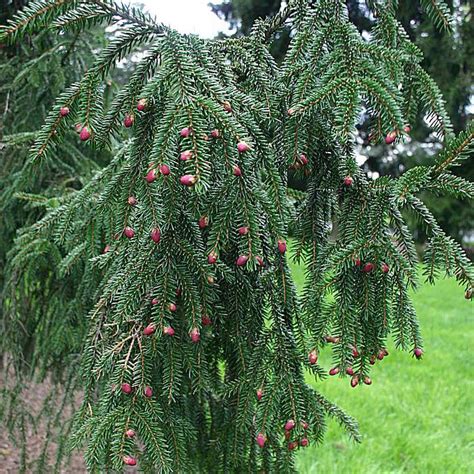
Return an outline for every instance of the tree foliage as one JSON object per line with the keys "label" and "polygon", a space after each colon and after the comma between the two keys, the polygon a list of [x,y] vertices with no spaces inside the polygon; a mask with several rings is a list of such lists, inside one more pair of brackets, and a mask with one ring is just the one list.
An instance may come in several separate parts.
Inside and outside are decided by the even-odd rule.
{"label": "tree foliage", "polygon": [[[468,112],[472,94],[472,75],[473,67],[471,46],[474,42],[474,34],[470,2],[465,0],[454,2],[450,0],[443,4],[406,0],[400,0],[395,13],[409,37],[423,51],[422,67],[434,78],[446,101],[445,107],[453,122],[455,132],[465,130],[470,120]],[[410,135],[410,141],[401,147],[371,142],[369,133],[370,121],[362,119],[358,125],[361,158],[365,159],[364,169],[377,175],[398,175],[410,167],[431,162],[437,141],[430,126],[425,121],[425,116],[422,109],[417,109],[417,113],[410,116],[413,131]],[[474,209],[450,196],[432,198],[426,194],[425,197],[442,228],[459,242],[468,245],[474,226]],[[237,36],[248,32],[249,26],[258,18],[278,13],[281,7],[280,2],[263,2],[250,0],[234,1],[212,4],[213,11],[228,22]],[[348,16],[362,34],[369,35],[377,23],[366,3],[357,0],[347,0]],[[287,27],[272,44],[271,52],[278,61],[284,56],[289,41]],[[461,177],[473,179],[472,161],[455,171]],[[298,189],[306,189],[306,179],[290,175],[289,186]],[[424,243],[427,237],[419,226],[416,230],[417,243]],[[449,14],[438,18],[440,12]]]}
{"label": "tree foliage", "polygon": [[[368,2],[376,20],[371,40],[364,39],[350,20],[344,1],[292,1],[272,19],[256,21],[249,35],[240,38],[209,40],[179,34],[140,10],[107,0],[44,0],[33,2],[0,31],[0,41],[11,44],[44,31],[82,33],[98,25],[114,25],[119,33],[102,49],[80,80],[71,83],[58,98],[37,135],[21,175],[27,178],[54,160],[74,124],[80,124],[83,153],[110,149],[114,157],[75,191],[63,193],[37,222],[22,229],[10,253],[3,302],[2,350],[12,355],[17,378],[36,369],[41,377],[53,374],[52,400],[69,403],[80,389],[83,399],[71,426],[63,425],[58,437],[72,448],[83,448],[89,471],[121,470],[137,461],[144,472],[236,472],[262,469],[271,473],[294,470],[294,447],[323,439],[327,417],[335,417],[355,439],[359,438],[356,422],[304,382],[307,373],[322,381],[328,372],[317,362],[318,353],[331,343],[333,351],[332,375],[351,376],[351,385],[371,384],[370,367],[377,357],[383,360],[387,338],[391,335],[399,347],[422,357],[422,340],[408,289],[417,287],[417,254],[404,212],[408,211],[422,222],[430,239],[422,267],[429,282],[442,274],[453,275],[465,289],[473,288],[474,270],[458,245],[444,233],[419,195],[422,190],[472,199],[473,185],[450,171],[472,153],[473,128],[455,137],[438,85],[421,67],[422,55],[395,18],[396,2]],[[422,109],[444,146],[435,163],[411,169],[399,177],[368,180],[355,160],[355,129],[362,113],[368,114],[373,141],[406,139],[406,124]],[[139,49],[144,52],[127,82],[108,103],[105,99],[107,80],[119,63]],[[306,286],[298,296],[286,260],[286,241],[290,227],[295,234],[294,257],[307,265]],[[291,26],[291,43],[283,60],[277,64],[268,49],[283,25]],[[307,176],[307,192],[287,191],[288,169]],[[50,298],[50,284],[55,286],[55,299]],[[18,397],[19,383],[9,396]]]}

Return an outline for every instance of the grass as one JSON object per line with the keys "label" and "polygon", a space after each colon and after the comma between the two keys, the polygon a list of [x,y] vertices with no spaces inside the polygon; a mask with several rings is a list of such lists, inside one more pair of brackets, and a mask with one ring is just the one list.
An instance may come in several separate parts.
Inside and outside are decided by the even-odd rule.
{"label": "grass", "polygon": [[[474,399],[473,366],[474,304],[464,299],[463,289],[450,279],[438,281],[436,286],[423,285],[414,296],[424,341],[425,357],[419,362],[408,353],[395,350],[392,344],[388,346],[390,356],[374,366],[372,373],[373,385],[350,388],[348,377],[343,379],[336,377],[317,383],[308,376],[308,382],[358,420],[363,438],[362,444],[353,443],[337,424],[331,420],[323,444],[299,450],[297,471],[303,474],[312,473],[378,473],[474,473]],[[304,276],[303,269],[293,264],[292,269],[299,288],[303,285]],[[330,368],[331,352],[325,351],[321,358],[323,366]]]}

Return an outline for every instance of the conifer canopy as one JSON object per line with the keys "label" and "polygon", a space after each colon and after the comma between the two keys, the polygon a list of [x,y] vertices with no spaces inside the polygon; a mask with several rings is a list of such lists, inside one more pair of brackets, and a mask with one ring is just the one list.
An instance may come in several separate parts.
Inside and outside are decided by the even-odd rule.
{"label": "conifer canopy", "polygon": [[[419,196],[420,190],[472,199],[474,185],[451,172],[472,152],[473,127],[455,137],[436,82],[421,68],[422,55],[397,21],[395,0],[367,0],[376,21],[369,37],[362,37],[349,19],[343,0],[291,0],[274,18],[257,21],[248,37],[206,40],[176,32],[139,9],[107,0],[41,0],[32,2],[0,31],[0,42],[13,44],[46,31],[59,36],[72,32],[79,35],[98,25],[114,25],[118,34],[100,51],[81,79],[66,86],[37,135],[21,175],[28,182],[38,170],[61,161],[60,144],[72,137],[84,154],[106,149],[112,158],[77,189],[58,194],[39,221],[22,229],[9,255],[3,299],[2,351],[11,354],[16,378],[52,376],[51,403],[69,404],[80,393],[81,403],[57,437],[69,448],[83,449],[89,472],[120,471],[135,463],[143,472],[293,472],[295,448],[322,441],[328,417],[336,418],[355,440],[359,439],[356,421],[304,382],[308,374],[322,381],[329,374],[341,377],[348,388],[370,383],[370,365],[386,356],[387,338],[392,337],[398,347],[421,359],[423,345],[409,291],[417,286],[419,261],[406,215],[416,216],[430,236],[422,260],[423,277],[432,283],[440,275],[455,276],[464,291],[474,287],[474,270],[460,247],[443,232]],[[420,109],[444,146],[431,165],[412,168],[398,178],[369,179],[357,165],[355,147],[360,116],[371,117],[371,140],[393,146],[405,140]],[[121,61],[134,56],[137,65],[126,82],[109,102],[104,91],[111,74]],[[421,2],[437,27],[451,29],[450,12],[441,0]],[[277,64],[268,49],[284,24],[291,28],[291,40],[283,61]],[[287,263],[290,254],[306,267],[306,285],[298,294]],[[288,174],[304,174],[309,185],[305,193],[287,189]],[[317,355],[328,346],[334,355],[331,368],[320,366]]]}

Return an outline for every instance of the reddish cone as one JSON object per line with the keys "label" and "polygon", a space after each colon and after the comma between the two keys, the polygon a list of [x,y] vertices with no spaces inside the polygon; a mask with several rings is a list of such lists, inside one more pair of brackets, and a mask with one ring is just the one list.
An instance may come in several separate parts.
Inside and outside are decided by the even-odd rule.
{"label": "reddish cone", "polygon": [[218,129],[215,129],[211,131],[211,136],[216,139],[220,137],[220,133]]}
{"label": "reddish cone", "polygon": [[143,334],[146,336],[148,336],[154,333],[156,329],[155,325],[151,323],[146,327],[144,329]]}
{"label": "reddish cone", "polygon": [[130,394],[132,392],[132,388],[130,384],[126,383],[123,383],[121,386],[121,391],[125,394]]}
{"label": "reddish cone", "polygon": [[193,152],[190,150],[185,150],[187,151],[183,151],[180,155],[180,160],[185,161],[189,160],[193,156]]}
{"label": "reddish cone", "polygon": [[107,244],[104,248],[103,250],[103,254],[104,254],[108,253],[111,249],[111,246]]}
{"label": "reddish cone", "polygon": [[385,356],[385,354],[383,350],[380,350],[377,354],[377,359],[379,360],[383,360],[383,359]]}
{"label": "reddish cone", "polygon": [[284,427],[284,428],[286,431],[290,431],[294,428],[296,424],[294,420],[291,419],[287,421]]}
{"label": "reddish cone", "polygon": [[134,122],[134,119],[133,115],[129,115],[127,114],[124,119],[124,123],[123,121],[125,127],[128,128],[132,127]]}
{"label": "reddish cone", "polygon": [[263,433],[259,433],[256,437],[256,441],[259,447],[262,448],[263,448],[266,442],[266,438],[264,434]]}
{"label": "reddish cone", "polygon": [[192,175],[185,175],[180,178],[180,182],[181,184],[189,187],[194,185],[195,184],[197,180],[196,176]]}
{"label": "reddish cone", "polygon": [[91,135],[87,127],[83,127],[81,131],[80,132],[80,140],[82,141],[86,141],[90,139]]}
{"label": "reddish cone", "polygon": [[243,153],[249,150],[250,150],[250,146],[245,142],[244,141],[240,141],[237,145],[237,148],[239,153]]}
{"label": "reddish cone", "polygon": [[234,176],[238,177],[242,176],[242,172],[239,166],[235,165],[233,168],[233,172]]}
{"label": "reddish cone", "polygon": [[212,324],[212,322],[209,316],[205,315],[203,317],[202,315],[201,321],[203,326],[208,326]]}
{"label": "reddish cone", "polygon": [[184,128],[180,131],[180,136],[185,138],[190,136],[191,132],[191,129],[188,127]]}
{"label": "reddish cone", "polygon": [[374,365],[376,361],[376,356],[374,355],[370,357],[369,361],[370,365]]}
{"label": "reddish cone", "polygon": [[359,267],[361,266],[361,260],[357,258],[354,263],[355,263],[356,266]]}
{"label": "reddish cone", "polygon": [[397,134],[395,133],[397,132],[391,131],[385,138],[385,143],[388,145],[392,144],[396,139]]}
{"label": "reddish cone", "polygon": [[289,443],[288,444],[288,448],[289,450],[293,450],[297,448],[298,446],[298,441],[293,441]]}
{"label": "reddish cone", "polygon": [[236,263],[237,266],[245,266],[249,258],[249,257],[245,255],[242,255],[237,258]]}
{"label": "reddish cone", "polygon": [[358,358],[360,355],[359,350],[358,352],[357,348],[354,347],[352,351],[352,354],[354,358]]}
{"label": "reddish cone", "polygon": [[156,243],[159,243],[161,238],[161,232],[159,228],[153,228],[150,233],[150,236],[152,240]]}
{"label": "reddish cone", "polygon": [[137,200],[134,196],[129,196],[127,201],[130,206],[134,206],[136,205],[138,201]]}
{"label": "reddish cone", "polygon": [[423,350],[420,348],[415,348],[414,350],[414,354],[417,359],[421,359],[421,358],[423,355]]}
{"label": "reddish cone", "polygon": [[285,253],[287,249],[287,245],[285,240],[280,239],[279,241],[278,239],[278,249],[281,254],[283,254]]}
{"label": "reddish cone", "polygon": [[151,387],[150,386],[146,386],[144,390],[144,396],[147,398],[151,398],[153,394],[153,391]]}
{"label": "reddish cone", "polygon": [[474,292],[474,290],[472,288],[468,288],[465,292],[465,294],[464,296],[466,300],[468,300],[472,299]]}
{"label": "reddish cone", "polygon": [[300,445],[303,447],[307,447],[309,444],[309,440],[306,438],[302,438],[300,442]]}
{"label": "reddish cone", "polygon": [[135,232],[132,228],[127,226],[124,230],[123,232],[125,236],[129,239],[132,239],[134,237],[135,233]]}
{"label": "reddish cone", "polygon": [[63,117],[67,116],[70,112],[70,109],[67,107],[61,107],[60,110],[60,116]]}
{"label": "reddish cone", "polygon": [[136,458],[129,456],[124,456],[123,459],[124,464],[131,466],[135,466],[137,463],[137,462]]}
{"label": "reddish cone", "polygon": [[201,216],[199,219],[198,224],[200,229],[203,229],[207,227],[209,223],[209,220],[207,216]]}
{"label": "reddish cone", "polygon": [[317,350],[314,350],[310,352],[308,356],[309,363],[312,365],[316,364],[318,359],[318,355],[316,351]]}
{"label": "reddish cone", "polygon": [[225,101],[224,100],[223,105],[225,111],[230,113],[233,110],[230,103],[231,102]]}
{"label": "reddish cone", "polygon": [[164,176],[168,176],[170,173],[170,169],[168,165],[164,164],[163,164],[159,166],[160,173]]}
{"label": "reddish cone", "polygon": [[295,109],[290,108],[287,112],[289,116],[291,116],[295,113]]}
{"label": "reddish cone", "polygon": [[171,312],[175,312],[177,311],[177,307],[174,303],[170,303],[168,307],[168,308]]}
{"label": "reddish cone", "polygon": [[194,343],[198,343],[200,340],[200,334],[199,329],[195,327],[190,332],[190,337],[192,342]]}
{"label": "reddish cone", "polygon": [[154,298],[151,300],[151,304],[153,305],[157,305],[159,302],[160,301],[156,298]]}
{"label": "reddish cone", "polygon": [[330,368],[329,375],[333,376],[338,374],[339,372],[339,368],[337,367],[335,367],[331,369]]}
{"label": "reddish cone", "polygon": [[345,186],[349,187],[352,186],[353,182],[353,178],[350,176],[346,176],[343,181]]}
{"label": "reddish cone", "polygon": [[346,370],[346,374],[350,376],[353,376],[354,375],[354,371],[352,367],[347,367]]}
{"label": "reddish cone", "polygon": [[146,99],[140,99],[137,104],[137,110],[140,111],[144,111],[146,109],[147,101]]}
{"label": "reddish cone", "polygon": [[363,378],[365,379],[363,380],[364,384],[369,385],[373,384],[372,383],[372,379],[371,381],[370,377],[367,376]]}
{"label": "reddish cone", "polygon": [[263,258],[261,256],[257,256],[256,259],[260,267],[264,267],[265,264]]}
{"label": "reddish cone", "polygon": [[374,264],[370,262],[369,262],[364,265],[363,270],[364,273],[369,273],[373,271],[374,269]]}
{"label": "reddish cone", "polygon": [[381,265],[381,269],[384,274],[388,273],[389,272],[389,268],[388,264],[387,264],[383,262]]}
{"label": "reddish cone", "polygon": [[249,228],[245,226],[241,226],[243,227],[238,228],[238,231],[239,235],[243,236],[248,234],[249,230]]}
{"label": "reddish cone", "polygon": [[80,134],[81,130],[82,130],[83,126],[81,123],[77,123],[77,125],[76,123],[74,127],[76,132],[76,133]]}
{"label": "reddish cone", "polygon": [[407,123],[404,127],[404,130],[408,135],[411,131],[411,126],[408,124]]}
{"label": "reddish cone", "polygon": [[151,183],[156,180],[156,170],[154,169],[150,169],[152,170],[149,170],[145,178],[148,183]]}
{"label": "reddish cone", "polygon": [[305,154],[301,154],[300,157],[300,161],[304,167],[306,165],[310,162],[309,161],[306,155]]}
{"label": "reddish cone", "polygon": [[135,437],[136,434],[134,430],[133,429],[129,429],[127,430],[126,430],[125,434],[128,438],[132,438]]}
{"label": "reddish cone", "polygon": [[175,334],[175,330],[170,326],[165,326],[163,329],[163,334],[169,336],[174,336]]}
{"label": "reddish cone", "polygon": [[258,389],[256,393],[257,399],[259,402],[262,399],[263,395],[263,391],[262,389]]}
{"label": "reddish cone", "polygon": [[307,430],[309,428],[309,424],[305,421],[301,421],[301,425],[304,430]]}
{"label": "reddish cone", "polygon": [[354,375],[351,380],[351,385],[354,389],[359,383],[359,377],[356,375]]}

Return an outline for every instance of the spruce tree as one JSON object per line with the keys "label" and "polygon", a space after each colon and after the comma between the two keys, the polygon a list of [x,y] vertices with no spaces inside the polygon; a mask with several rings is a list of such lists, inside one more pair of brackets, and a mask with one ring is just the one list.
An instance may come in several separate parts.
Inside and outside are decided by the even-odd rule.
{"label": "spruce tree", "polygon": [[[8,261],[2,349],[12,354],[15,381],[10,397],[17,397],[25,375],[52,376],[51,399],[65,407],[80,392],[82,401],[70,425],[60,425],[58,439],[73,449],[84,449],[85,463],[90,472],[119,471],[136,464],[143,472],[292,472],[296,449],[323,440],[327,417],[335,417],[357,441],[359,437],[356,422],[305,382],[307,374],[322,381],[328,374],[355,388],[371,384],[370,365],[385,358],[388,337],[418,360],[423,357],[423,344],[409,291],[418,285],[418,259],[405,212],[420,220],[429,238],[421,264],[424,278],[433,283],[439,275],[455,276],[470,299],[474,285],[474,270],[458,245],[443,232],[419,196],[421,191],[473,198],[474,185],[451,172],[472,153],[473,127],[455,137],[437,85],[421,67],[422,56],[395,18],[397,1],[367,1],[376,21],[370,40],[363,38],[350,20],[343,0],[292,1],[272,19],[257,21],[247,37],[213,41],[180,34],[138,9],[106,0],[42,0],[32,3],[0,32],[0,42],[16,43],[45,30],[81,33],[96,25],[115,25],[119,32],[80,79],[60,94],[38,135],[22,174],[29,175],[49,161],[73,124],[80,124],[79,138],[85,154],[97,149],[111,150],[113,158],[80,189],[62,196],[43,218],[21,230]],[[369,180],[357,165],[354,151],[358,122],[370,115],[372,141],[393,143],[405,140],[420,109],[444,146],[432,164],[413,168],[399,177]],[[116,65],[139,49],[147,51],[136,59],[135,72],[107,106],[103,88]],[[51,274],[76,278],[53,304],[40,298],[47,274],[35,272],[35,260],[49,256]],[[286,25],[291,26],[291,43],[280,65],[269,52],[274,36]],[[298,295],[287,262],[290,231],[292,255],[306,266],[306,284]],[[424,2],[436,26],[450,28],[450,18],[442,0]],[[289,170],[307,176],[308,187],[305,193],[286,190]],[[16,322],[33,299],[38,323],[28,329]],[[334,362],[329,370],[318,363],[319,352],[330,347]],[[49,436],[60,418],[51,414]]]}

